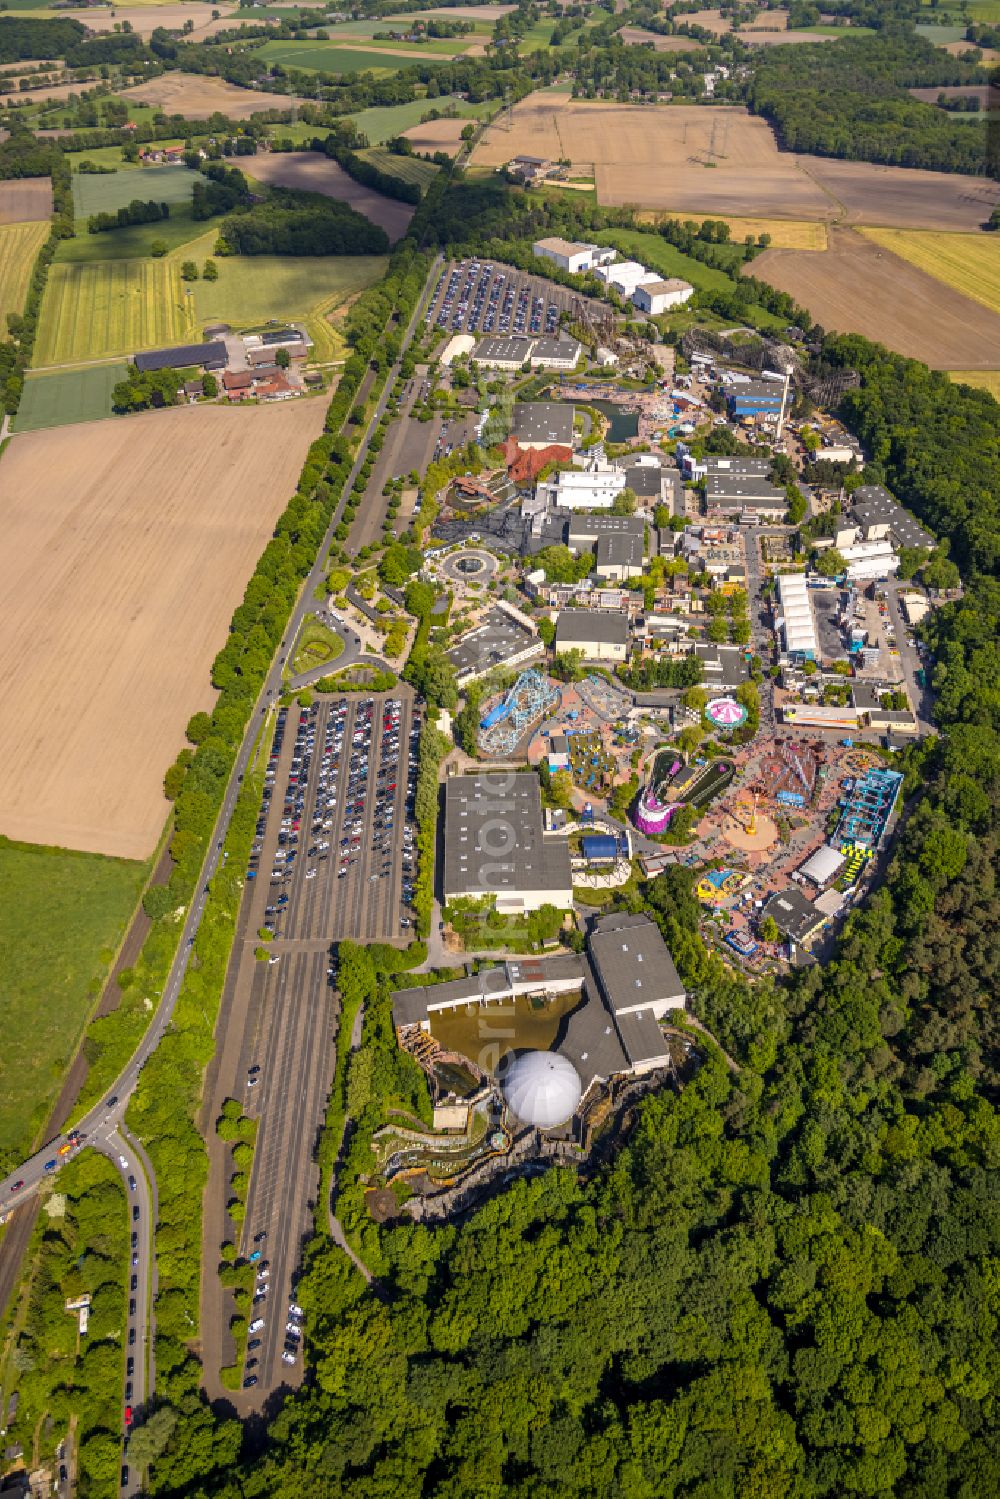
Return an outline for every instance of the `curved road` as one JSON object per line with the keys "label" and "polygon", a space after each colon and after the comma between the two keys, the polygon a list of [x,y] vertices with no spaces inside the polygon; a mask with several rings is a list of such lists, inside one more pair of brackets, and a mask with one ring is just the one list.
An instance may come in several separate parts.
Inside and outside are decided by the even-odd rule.
{"label": "curved road", "polygon": [[[223,845],[241,787],[267,710],[283,691],[282,671],[304,618],[315,609],[315,591],[325,577],[324,562],[350,492],[364,462],[369,441],[388,404],[399,369],[398,361],[389,372],[309,575],[305,580],[249,721],[229,779],[192,900],[185,917],[180,942],[158,1008],[140,1044],[104,1100],[88,1109],[73,1130],[54,1138],[0,1182],[0,1209],[8,1211],[54,1178],[69,1153],[60,1156],[59,1150],[73,1139],[102,1150],[120,1168],[119,1155],[132,1163],[137,1149],[117,1133],[141,1071],[169,1027],[206,904],[208,886],[223,860]],[[143,1200],[138,1184],[148,1170],[155,1201],[155,1180],[147,1160],[144,1171],[134,1172],[137,1184],[142,1271],[137,1293],[147,1300],[154,1277],[150,1199]],[[147,1318],[143,1315],[141,1332],[137,1321],[135,1349],[143,1352],[141,1377],[138,1356],[133,1377],[133,1409],[154,1392],[146,1377]],[[407,349],[443,260],[439,254],[430,268],[424,289],[404,334],[400,353]],[[133,1474],[124,1493],[137,1492]]]}

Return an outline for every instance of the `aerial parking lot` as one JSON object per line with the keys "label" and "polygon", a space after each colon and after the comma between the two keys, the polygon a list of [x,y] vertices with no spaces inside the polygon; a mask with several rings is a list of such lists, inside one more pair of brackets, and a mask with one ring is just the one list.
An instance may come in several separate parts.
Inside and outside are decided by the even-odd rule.
{"label": "aerial parking lot", "polygon": [[427,323],[442,332],[494,335],[553,335],[557,330],[560,311],[571,309],[576,293],[542,278],[521,273],[509,266],[485,261],[467,260],[450,263],[441,273],[427,315]]}
{"label": "aerial parking lot", "polygon": [[412,811],[420,717],[409,699],[399,696],[320,702],[307,709],[283,709],[267,770],[264,796],[248,872],[262,920],[254,923],[274,935],[272,959],[279,959],[288,942],[345,939],[390,940],[406,933],[413,914],[407,903],[414,873]]}
{"label": "aerial parking lot", "polygon": [[[334,944],[341,939],[408,942],[412,935],[412,894],[416,863],[413,805],[421,715],[406,690],[388,696],[323,698],[306,708],[293,705],[278,711],[220,1024],[222,1046],[215,1086],[216,1101],[234,1098],[259,1125],[244,1220],[230,1225],[225,1208],[227,1193],[221,1163],[213,1162],[205,1232],[237,1241],[241,1256],[257,1256],[252,1321],[237,1398],[242,1413],[256,1408],[273,1390],[302,1377],[293,1290],[303,1242],[309,1231],[320,1176],[313,1156],[331,1085],[339,1009],[335,989]],[[206,1261],[206,1340],[212,1344],[205,1364],[230,1364],[236,1351],[226,1327],[234,1308],[220,1291],[212,1257]]]}

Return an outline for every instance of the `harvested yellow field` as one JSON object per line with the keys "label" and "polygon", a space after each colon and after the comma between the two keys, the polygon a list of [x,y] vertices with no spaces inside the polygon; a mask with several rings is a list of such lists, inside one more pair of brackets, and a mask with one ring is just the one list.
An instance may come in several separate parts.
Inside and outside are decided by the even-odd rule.
{"label": "harvested yellow field", "polygon": [[1000,371],[947,371],[949,378],[956,383],[964,383],[987,390],[1000,402]]}
{"label": "harvested yellow field", "polygon": [[56,263],[51,266],[43,300],[34,361],[35,367],[129,354],[139,350],[183,341],[194,333],[194,320],[183,293],[178,262],[172,258],[163,259]]}
{"label": "harvested yellow field", "polygon": [[325,400],[300,400],[253,408],[195,407],[153,412],[14,436],[0,466],[0,519],[6,544],[0,551],[0,586],[8,624],[0,640],[0,832],[16,839],[142,860],[153,852],[168,810],[161,786],[164,772],[184,742],[184,727],[193,712],[213,705],[209,671],[253,568],[296,482],[307,448],[324,429]]}
{"label": "harvested yellow field", "polygon": [[6,314],[23,312],[32,269],[39,250],[48,238],[49,226],[43,221],[0,225],[0,328],[7,329]]}
{"label": "harvested yellow field", "polygon": [[[749,234],[756,238],[765,233],[770,236],[771,246],[777,248],[823,252],[828,248],[827,224],[822,222],[722,216],[724,222],[729,225],[732,241],[741,241]],[[659,224],[670,218],[690,218],[692,214],[684,209],[673,212],[639,213],[636,218],[643,223]]]}
{"label": "harvested yellow field", "polygon": [[1000,312],[1000,237],[992,233],[966,234],[942,232],[866,228],[861,231],[867,238],[942,282],[994,311]]}

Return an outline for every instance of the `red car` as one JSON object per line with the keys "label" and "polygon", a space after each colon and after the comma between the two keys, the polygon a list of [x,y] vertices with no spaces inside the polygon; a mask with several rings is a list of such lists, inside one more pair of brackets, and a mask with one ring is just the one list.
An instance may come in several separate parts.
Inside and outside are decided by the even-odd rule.
{"label": "red car", "polygon": [[11,1193],[15,1193],[21,1189],[24,1184],[23,1179],[20,1179],[13,1183],[10,1189]]}
{"label": "red car", "polygon": [[133,1417],[132,1407],[128,1404],[125,1409],[125,1423],[126,1429],[131,1428]]}

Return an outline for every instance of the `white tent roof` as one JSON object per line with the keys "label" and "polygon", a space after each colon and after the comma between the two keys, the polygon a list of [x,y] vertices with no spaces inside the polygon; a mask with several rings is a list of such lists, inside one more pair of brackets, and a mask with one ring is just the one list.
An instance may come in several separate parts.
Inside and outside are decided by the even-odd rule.
{"label": "white tent roof", "polygon": [[818,885],[825,884],[836,875],[845,861],[845,857],[833,845],[823,844],[800,868],[800,872]]}

